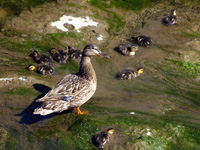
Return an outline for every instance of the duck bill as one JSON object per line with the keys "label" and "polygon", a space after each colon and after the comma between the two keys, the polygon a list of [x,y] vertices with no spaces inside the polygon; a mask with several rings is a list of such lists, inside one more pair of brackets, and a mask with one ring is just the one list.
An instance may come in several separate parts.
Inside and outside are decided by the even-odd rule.
{"label": "duck bill", "polygon": [[98,53],[100,54],[96,54],[101,57],[110,58],[110,56],[102,52]]}

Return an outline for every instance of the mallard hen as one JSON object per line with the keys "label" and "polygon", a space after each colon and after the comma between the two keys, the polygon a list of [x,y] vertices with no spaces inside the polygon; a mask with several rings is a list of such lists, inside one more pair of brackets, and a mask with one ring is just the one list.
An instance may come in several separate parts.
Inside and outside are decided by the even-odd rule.
{"label": "mallard hen", "polygon": [[34,110],[34,114],[47,115],[56,112],[61,112],[68,109],[73,108],[77,110],[77,114],[84,114],[84,113],[80,111],[79,107],[89,100],[92,97],[96,90],[97,85],[97,81],[95,72],[91,63],[91,56],[97,55],[100,56],[109,58],[111,57],[107,55],[102,52],[97,45],[93,44],[89,44],[84,48],[82,57],[81,58],[79,72],[74,74],[70,74],[61,79],[52,90],[51,90],[42,98],[37,100],[37,102],[43,102],[42,106],[41,107]]}

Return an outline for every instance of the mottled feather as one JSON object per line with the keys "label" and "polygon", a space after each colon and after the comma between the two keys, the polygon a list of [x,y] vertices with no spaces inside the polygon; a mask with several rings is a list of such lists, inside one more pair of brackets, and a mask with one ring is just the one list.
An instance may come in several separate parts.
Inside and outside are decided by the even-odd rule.
{"label": "mottled feather", "polygon": [[93,84],[90,83],[94,81],[85,80],[85,79],[81,77],[76,75],[77,74],[71,74],[66,76],[59,82],[58,82],[56,86],[42,98],[36,101],[57,101],[65,99],[67,97],[71,96],[71,97],[68,101],[75,103],[76,103],[76,100],[78,100],[80,104],[80,99],[81,97],[83,101],[84,100],[90,92],[94,92],[95,91],[91,90],[93,85]]}

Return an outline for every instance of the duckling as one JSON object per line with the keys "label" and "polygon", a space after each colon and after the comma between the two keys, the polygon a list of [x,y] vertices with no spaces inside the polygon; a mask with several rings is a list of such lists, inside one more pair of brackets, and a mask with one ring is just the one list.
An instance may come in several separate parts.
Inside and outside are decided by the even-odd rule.
{"label": "duckling", "polygon": [[89,44],[84,48],[80,63],[79,72],[67,75],[60,80],[45,96],[35,101],[39,102],[43,102],[42,106],[39,108],[35,109],[33,113],[35,114],[46,115],[53,113],[57,113],[70,109],[75,109],[77,112],[77,114],[83,114],[85,113],[80,111],[80,106],[87,102],[93,95],[95,93],[97,85],[97,80],[94,68],[93,67],[91,61],[91,57],[96,55],[99,56],[109,58],[111,57],[105,54],[104,54],[96,44]]}
{"label": "duckling", "polygon": [[137,69],[137,72],[132,69],[133,68],[128,68],[123,70],[119,73],[117,75],[117,79],[122,80],[127,80],[132,79],[137,77],[141,74],[143,73],[143,69],[141,67]]}
{"label": "duckling", "polygon": [[154,45],[152,40],[151,37],[144,35],[140,35],[142,36],[135,37],[131,37],[130,40],[139,45],[145,47],[150,48],[148,47],[153,47],[153,45]]}
{"label": "duckling", "polygon": [[54,63],[50,55],[46,54],[41,54],[37,51],[34,51],[33,53],[33,57],[36,63],[37,62],[39,64],[52,65],[50,66],[54,65]]}
{"label": "duckling", "polygon": [[177,23],[178,19],[176,16],[176,10],[174,9],[172,9],[170,15],[164,18],[163,19],[163,24],[166,26],[171,26]]}
{"label": "duckling", "polygon": [[55,74],[55,71],[53,67],[48,65],[40,64],[36,66],[37,65],[32,64],[28,66],[28,69],[32,71],[34,71],[40,74],[45,75],[51,75]]}
{"label": "duckling", "polygon": [[74,59],[81,58],[82,56],[82,51],[78,49],[68,46],[67,45],[66,49],[68,53],[69,57],[69,58]]}
{"label": "duckling", "polygon": [[109,141],[110,137],[110,134],[111,136],[114,132],[114,129],[112,128],[107,129],[106,131],[102,131],[97,133],[94,135],[93,135],[92,139],[92,143],[98,148],[104,148],[104,145]]}
{"label": "duckling", "polygon": [[138,46],[127,44],[122,44],[118,46],[118,51],[121,53],[126,56],[132,56],[136,54],[134,53],[138,50]]}
{"label": "duckling", "polygon": [[60,64],[65,64],[67,62],[68,56],[67,52],[66,52],[62,50],[57,50],[56,48],[52,48],[50,51],[50,53],[55,61],[56,61]]}

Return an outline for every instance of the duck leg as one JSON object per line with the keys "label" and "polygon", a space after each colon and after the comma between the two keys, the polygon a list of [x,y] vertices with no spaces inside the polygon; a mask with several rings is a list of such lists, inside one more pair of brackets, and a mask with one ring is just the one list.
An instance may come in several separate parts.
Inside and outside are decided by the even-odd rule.
{"label": "duck leg", "polygon": [[87,114],[89,112],[87,111],[82,112],[80,109],[80,107],[76,107],[74,108],[77,112],[77,114],[82,115],[83,114]]}

